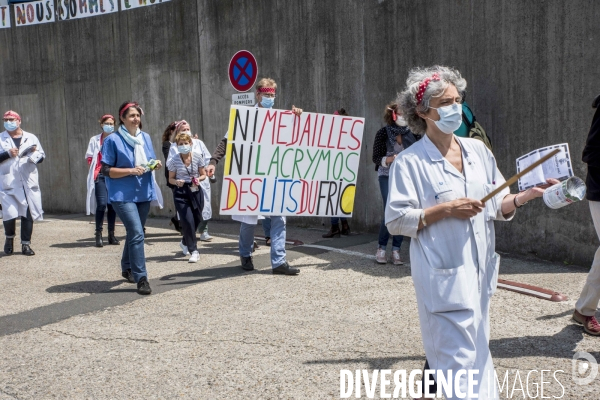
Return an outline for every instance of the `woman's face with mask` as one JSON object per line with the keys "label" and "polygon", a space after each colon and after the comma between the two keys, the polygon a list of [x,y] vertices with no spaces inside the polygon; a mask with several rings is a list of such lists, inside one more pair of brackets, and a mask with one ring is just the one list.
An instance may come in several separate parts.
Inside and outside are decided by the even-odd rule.
{"label": "woman's face with mask", "polygon": [[429,108],[426,113],[418,113],[426,121],[427,127],[427,131],[439,131],[448,134],[459,128],[462,121],[462,116],[461,97],[454,85],[450,84],[439,96],[432,97],[429,103]]}

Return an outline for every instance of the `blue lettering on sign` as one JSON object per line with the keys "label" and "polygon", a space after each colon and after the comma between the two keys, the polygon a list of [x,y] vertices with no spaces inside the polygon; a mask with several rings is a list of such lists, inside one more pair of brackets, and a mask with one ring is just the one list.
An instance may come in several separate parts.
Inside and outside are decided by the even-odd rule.
{"label": "blue lettering on sign", "polygon": [[253,76],[253,68],[252,64],[247,57],[240,57],[236,62],[233,68],[233,72],[234,80],[240,85],[245,85],[250,82],[249,77]]}

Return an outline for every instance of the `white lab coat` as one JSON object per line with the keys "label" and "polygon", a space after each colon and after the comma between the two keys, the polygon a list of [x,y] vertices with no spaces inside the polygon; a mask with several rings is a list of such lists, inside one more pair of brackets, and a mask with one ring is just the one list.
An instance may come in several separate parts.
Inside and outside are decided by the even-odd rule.
{"label": "white lab coat", "polygon": [[[202,211],[202,218],[204,221],[211,219],[212,215],[211,196],[211,187],[208,177],[202,181],[200,185],[203,189],[204,207]],[[203,158],[205,165],[208,165],[210,161],[211,155],[204,143],[204,142],[198,139],[192,139],[192,152]],[[176,143],[172,143],[168,153],[167,163],[172,157],[180,155]]]}
{"label": "white lab coat", "polygon": [[[35,145],[37,150],[27,157],[12,157],[0,164],[0,202],[3,208],[3,217],[6,221],[14,219],[18,217],[26,217],[28,206],[33,220],[43,220],[43,213],[41,195],[39,184],[37,165],[31,162],[32,158],[41,157],[45,157],[45,153],[37,137],[29,132],[23,131],[20,150]],[[16,147],[14,142],[6,130],[0,134],[0,153],[4,152]]]}
{"label": "white lab coat", "polygon": [[103,133],[92,137],[90,140],[86,154],[86,161],[90,156],[92,159],[91,164],[88,172],[87,181],[86,211],[86,215],[95,214],[96,208],[95,188],[94,177],[94,171],[97,165],[98,154],[101,150],[100,140]]}
{"label": "white lab coat", "polygon": [[[499,257],[495,252],[494,220],[511,220],[514,214],[503,216],[501,210],[502,199],[510,192],[506,189],[485,204],[485,210],[472,218],[465,220],[449,217],[417,230],[422,210],[441,203],[464,197],[481,199],[505,181],[497,166],[493,155],[479,140],[456,137],[461,146],[463,155],[463,176],[441,154],[426,135],[423,139],[398,155],[390,168],[390,188],[385,214],[387,228],[392,235],[403,235],[412,237],[410,248],[411,272],[416,292],[422,337],[430,369],[456,372],[461,369],[479,369],[479,374],[474,377],[479,383],[473,391],[482,399],[498,399],[498,391],[495,383],[493,363],[489,349],[489,307],[491,298],[497,287]],[[463,393],[467,393],[467,379],[465,375],[459,384]]]}

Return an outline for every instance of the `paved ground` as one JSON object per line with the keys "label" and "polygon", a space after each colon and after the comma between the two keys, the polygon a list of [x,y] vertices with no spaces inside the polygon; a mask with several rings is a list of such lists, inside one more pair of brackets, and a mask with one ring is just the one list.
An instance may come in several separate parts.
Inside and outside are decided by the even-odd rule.
{"label": "paved ground", "polygon": [[[167,219],[149,219],[146,252],[153,295],[144,298],[120,278],[119,260],[122,246],[93,247],[93,227],[84,216],[48,216],[46,221],[35,225],[32,248],[38,253],[34,258],[20,255],[0,258],[0,399],[131,399],[178,398],[201,399],[307,399],[340,398],[340,370],[375,369],[407,370],[420,369],[424,362],[415,298],[409,266],[377,265],[373,259],[377,237],[365,233],[339,239],[321,239],[321,231],[288,226],[288,236],[313,246],[289,246],[288,259],[302,271],[298,277],[271,276],[267,248],[263,246],[255,255],[256,272],[246,273],[239,269],[236,238],[238,223],[209,223],[215,241],[202,244],[200,263],[190,265],[178,251],[178,234],[169,228]],[[500,277],[553,289],[569,296],[568,302],[554,303],[502,290],[493,297],[491,323],[491,348],[500,377],[508,371],[513,398],[523,398],[518,376],[525,390],[529,370],[565,370],[545,376],[544,396],[560,396],[564,385],[564,399],[599,399],[600,376],[588,386],[576,386],[571,377],[573,353],[586,350],[600,361],[599,338],[590,337],[570,321],[574,303],[586,278],[585,268],[503,255]],[[540,373],[531,373],[528,392],[533,399],[540,382]],[[408,242],[403,247],[404,259],[408,259]],[[124,237],[124,228],[118,227],[117,236]]]}

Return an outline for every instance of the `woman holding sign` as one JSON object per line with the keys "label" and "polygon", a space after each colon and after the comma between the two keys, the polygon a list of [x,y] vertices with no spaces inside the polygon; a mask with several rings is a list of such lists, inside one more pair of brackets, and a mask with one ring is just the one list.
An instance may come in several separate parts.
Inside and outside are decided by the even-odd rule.
{"label": "woman holding sign", "polygon": [[154,169],[161,169],[162,163],[156,159],[150,136],[141,130],[142,124],[141,120],[142,110],[137,102],[124,102],[119,109],[119,120],[120,124],[117,134],[109,135],[104,141],[102,149],[102,174],[107,177],[106,182],[109,200],[126,229],[126,239],[121,261],[122,276],[132,283],[137,283],[137,293],[143,295],[151,295],[151,289],[147,277],[144,247],[144,227],[151,203],[155,202],[162,207],[162,196],[154,178]]}
{"label": "woman holding sign", "polygon": [[[448,369],[455,375],[461,370],[480,370],[471,380],[474,392],[479,398],[498,399],[493,363],[489,349],[489,304],[497,285],[499,257],[495,252],[494,220],[507,221],[513,218],[515,210],[534,198],[543,196],[543,187],[533,188],[514,195],[507,188],[483,204],[480,200],[505,181],[497,166],[493,155],[480,140],[456,137],[453,133],[461,124],[461,98],[459,93],[465,90],[466,82],[458,71],[445,67],[435,67],[410,70],[404,91],[399,94],[398,105],[412,132],[425,135],[423,139],[398,155],[390,167],[390,185],[385,217],[387,227],[391,234],[412,237],[410,247],[412,276],[416,291],[422,336],[428,362],[432,370],[441,371],[447,379]],[[457,386],[453,386],[453,393],[446,394],[446,399],[454,399],[467,392],[468,379],[466,374],[456,376]]]}

